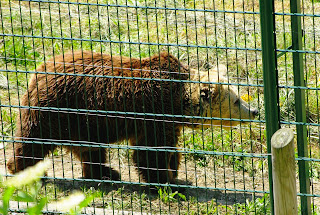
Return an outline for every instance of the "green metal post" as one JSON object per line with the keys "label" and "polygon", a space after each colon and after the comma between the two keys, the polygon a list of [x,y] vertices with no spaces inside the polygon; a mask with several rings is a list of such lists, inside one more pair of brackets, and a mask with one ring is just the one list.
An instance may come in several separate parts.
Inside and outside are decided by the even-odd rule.
{"label": "green metal post", "polygon": [[[268,153],[271,153],[271,137],[280,127],[278,90],[278,79],[276,65],[276,52],[275,27],[274,8],[274,4],[273,0],[260,0],[260,13],[261,33],[262,55],[263,68],[264,86],[264,95],[266,118],[266,125],[267,143],[267,147]],[[272,167],[271,156],[268,157],[269,181],[270,194],[271,208],[272,214],[274,214],[273,191],[272,174]]]}
{"label": "green metal post", "polygon": [[[302,39],[301,18],[300,16],[292,15],[291,18],[292,44],[292,50],[302,50]],[[293,61],[294,83],[295,86],[303,87],[305,86],[303,66],[303,53],[295,52],[293,54]],[[306,123],[305,93],[305,90],[297,88],[295,91],[295,102],[296,118],[296,122]],[[299,170],[300,192],[306,194],[310,194],[310,189],[309,168],[308,161],[300,160],[298,161]],[[296,125],[297,134],[298,156],[301,157],[308,157],[307,140],[307,132],[306,125]],[[311,214],[311,204],[310,197],[305,196],[301,196],[301,214]],[[290,0],[290,5],[291,13],[301,13],[300,0]]]}

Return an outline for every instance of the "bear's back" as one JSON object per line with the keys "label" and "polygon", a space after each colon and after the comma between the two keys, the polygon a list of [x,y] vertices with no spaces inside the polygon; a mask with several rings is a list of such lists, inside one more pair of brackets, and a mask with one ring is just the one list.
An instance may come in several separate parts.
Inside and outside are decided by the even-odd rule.
{"label": "bear's back", "polygon": [[146,58],[132,58],[121,56],[115,56],[85,51],[73,52],[57,56],[38,67],[37,71],[48,74],[39,74],[33,75],[29,82],[28,97],[37,98],[30,101],[24,101],[25,105],[45,106],[49,107],[70,108],[96,110],[108,110],[130,112],[150,113],[173,114],[182,114],[181,111],[182,100],[185,94],[183,87],[185,83],[179,80],[188,80],[188,68],[180,63],[178,59],[167,53],[163,53]]}

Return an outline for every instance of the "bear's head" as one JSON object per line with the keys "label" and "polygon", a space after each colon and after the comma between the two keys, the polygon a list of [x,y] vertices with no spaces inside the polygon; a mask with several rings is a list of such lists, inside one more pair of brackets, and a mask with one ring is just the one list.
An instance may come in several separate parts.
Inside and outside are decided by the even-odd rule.
{"label": "bear's head", "polygon": [[[219,67],[210,70],[206,72],[200,72],[195,70],[191,70],[191,82],[186,89],[188,98],[190,105],[189,114],[197,116],[212,118],[218,118],[216,119],[197,119],[199,120],[192,119],[192,122],[197,122],[197,124],[205,127],[209,127],[212,125],[222,125],[227,128],[239,124],[241,121],[233,119],[254,119],[258,112],[258,110],[254,108],[241,98],[235,85],[228,83],[226,76],[227,68],[221,64]],[[249,121],[242,121],[245,123]]]}

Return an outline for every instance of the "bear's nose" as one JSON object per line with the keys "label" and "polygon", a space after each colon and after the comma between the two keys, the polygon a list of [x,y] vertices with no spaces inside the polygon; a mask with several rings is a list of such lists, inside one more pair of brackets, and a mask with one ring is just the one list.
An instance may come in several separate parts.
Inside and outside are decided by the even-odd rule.
{"label": "bear's nose", "polygon": [[257,116],[259,112],[258,111],[257,109],[252,109],[251,111],[253,115],[253,116]]}

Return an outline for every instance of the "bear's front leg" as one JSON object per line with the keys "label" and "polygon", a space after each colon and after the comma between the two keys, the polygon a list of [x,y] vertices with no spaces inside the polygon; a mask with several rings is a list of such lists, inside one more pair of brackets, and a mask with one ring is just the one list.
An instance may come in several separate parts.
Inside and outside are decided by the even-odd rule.
{"label": "bear's front leg", "polygon": [[104,162],[106,161],[106,150],[104,149],[98,149],[93,150],[90,148],[86,148],[74,147],[72,151],[77,157],[81,162],[82,166],[82,169],[83,177],[87,179],[99,179],[116,180],[116,181],[120,180],[120,176],[118,172],[109,167],[105,166]]}
{"label": "bear's front leg", "polygon": [[[163,123],[146,122],[142,129],[139,130],[141,133],[135,138],[130,139],[131,144],[142,148],[134,151],[133,156],[135,164],[138,168],[139,172],[142,177],[144,181],[151,183],[162,184],[168,183],[172,184],[176,184],[176,178],[178,174],[178,171],[180,159],[180,153],[172,151],[177,144],[179,133],[180,135],[180,130],[176,128],[174,124],[168,123],[164,125]],[[171,187],[172,189],[175,187]]]}
{"label": "bear's front leg", "polygon": [[169,183],[173,184],[175,183],[176,171],[170,169],[170,152],[162,151],[151,151],[147,149],[144,149],[140,150],[135,150],[133,156],[134,161],[139,170],[139,172],[145,181],[149,182],[150,183],[158,183],[162,184]]}
{"label": "bear's front leg", "polygon": [[178,171],[180,163],[181,157],[181,153],[177,152],[171,152],[170,155],[170,164],[169,168],[171,169],[173,176],[174,179],[176,179],[178,175]]}

